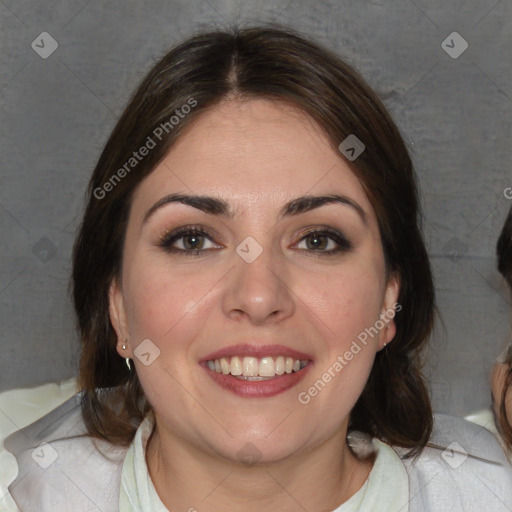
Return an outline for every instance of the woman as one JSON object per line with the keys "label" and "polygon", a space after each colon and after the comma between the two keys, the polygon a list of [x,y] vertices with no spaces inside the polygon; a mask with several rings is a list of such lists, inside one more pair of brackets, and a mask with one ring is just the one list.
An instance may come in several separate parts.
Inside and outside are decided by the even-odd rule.
{"label": "woman", "polygon": [[[494,369],[492,377],[492,392],[497,429],[503,440],[509,456],[512,456],[512,400],[510,391],[512,387],[512,342],[500,358]],[[497,244],[498,268],[505,279],[510,289],[512,290],[512,208],[511,208]]]}
{"label": "woman", "polygon": [[[422,376],[420,356],[433,326],[434,296],[430,267],[420,231],[415,178],[405,144],[384,106],[357,73],[331,53],[290,31],[271,27],[199,34],[173,49],[148,73],[115,128],[91,178],[87,207],[74,250],[73,290],[83,349],[80,370],[81,394],[8,443],[22,470],[10,490],[22,510],[85,510],[93,505],[101,510],[259,510],[269,506],[282,511],[421,510],[466,510],[477,503],[501,510],[512,503],[510,469],[493,437],[460,420],[441,416],[434,426],[428,393]],[[32,462],[45,459],[43,471]],[[460,488],[474,490],[468,497]]]}
{"label": "woman", "polygon": [[[512,386],[512,342],[506,348],[500,356],[492,371],[491,382],[492,408],[485,409],[465,417],[469,420],[486,428],[494,434],[511,460],[512,460],[512,400],[510,390]],[[498,240],[496,251],[498,259],[498,269],[505,279],[508,286],[512,290],[512,208],[511,208]]]}

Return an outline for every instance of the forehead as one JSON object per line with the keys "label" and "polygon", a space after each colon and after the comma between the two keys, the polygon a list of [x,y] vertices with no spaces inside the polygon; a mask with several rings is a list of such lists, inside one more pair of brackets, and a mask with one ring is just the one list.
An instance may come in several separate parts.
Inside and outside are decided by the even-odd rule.
{"label": "forehead", "polygon": [[174,192],[215,195],[223,198],[230,203],[235,214],[244,212],[249,208],[278,208],[286,201],[293,197],[308,194],[342,193],[351,197],[370,213],[372,209],[367,197],[358,179],[341,154],[333,149],[327,137],[319,126],[303,112],[288,104],[262,99],[226,101],[199,115],[183,132],[164,159],[140,185],[134,197],[134,203],[146,203],[157,200],[164,194]]}

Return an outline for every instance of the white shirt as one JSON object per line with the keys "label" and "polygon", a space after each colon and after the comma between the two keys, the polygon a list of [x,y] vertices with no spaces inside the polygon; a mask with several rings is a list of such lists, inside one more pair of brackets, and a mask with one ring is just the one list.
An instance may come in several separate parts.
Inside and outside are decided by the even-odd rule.
{"label": "white shirt", "polygon": [[[512,469],[498,443],[488,431],[462,419],[444,415],[436,415],[431,442],[449,448],[457,444],[464,453],[463,457],[454,452],[460,449],[425,448],[417,459],[403,459],[404,450],[396,447],[391,448],[375,440],[370,443],[378,450],[375,464],[366,483],[356,494],[333,512],[347,512],[355,510],[380,510],[381,498],[392,499],[402,495],[403,486],[399,485],[386,497],[386,490],[397,483],[391,477],[386,485],[386,472],[394,473],[401,463],[408,475],[409,512],[471,512],[475,511],[510,512],[512,508]],[[21,512],[80,512],[91,509],[91,503],[104,512],[118,512],[122,494],[121,481],[130,477],[123,472],[131,467],[127,449],[82,436],[86,431],[80,408],[80,395],[76,395],[41,419],[5,440],[5,446],[19,473],[9,489]],[[148,474],[145,464],[132,461],[141,477],[136,481],[135,496],[145,496],[156,504],[142,510],[157,510],[157,504],[165,512]],[[43,442],[59,455],[47,468],[40,467],[33,455],[40,453]],[[138,451],[140,457],[144,455],[144,433],[146,426],[138,430],[139,437],[131,445],[134,458]],[[0,510],[17,510],[0,506]]]}

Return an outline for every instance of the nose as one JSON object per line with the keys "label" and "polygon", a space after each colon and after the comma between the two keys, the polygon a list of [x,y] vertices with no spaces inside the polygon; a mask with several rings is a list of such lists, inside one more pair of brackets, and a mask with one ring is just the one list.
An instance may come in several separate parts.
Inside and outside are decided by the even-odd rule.
{"label": "nose", "polygon": [[279,260],[279,254],[272,255],[271,249],[264,249],[260,256],[254,261],[248,263],[238,256],[233,270],[227,275],[229,279],[223,299],[223,309],[225,314],[234,320],[240,321],[245,318],[254,325],[263,325],[267,323],[278,323],[294,314],[296,307],[295,296],[288,283],[285,263]]}

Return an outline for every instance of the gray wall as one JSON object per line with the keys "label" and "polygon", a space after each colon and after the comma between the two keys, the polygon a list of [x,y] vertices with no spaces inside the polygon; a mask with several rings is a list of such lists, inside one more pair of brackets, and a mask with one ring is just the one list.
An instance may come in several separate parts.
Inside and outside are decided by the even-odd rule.
{"label": "gray wall", "polygon": [[[425,212],[425,228],[436,279],[439,309],[444,323],[436,332],[428,370],[437,410],[461,414],[489,405],[488,374],[492,361],[508,338],[510,303],[495,268],[494,246],[511,200],[504,195],[512,185],[511,156],[512,69],[511,65],[512,3],[507,1],[331,1],[309,2],[305,0],[270,1],[200,0],[187,1],[1,0],[0,5],[1,68],[0,73],[1,104],[0,267],[0,390],[66,378],[76,374],[77,345],[67,288],[73,239],[80,219],[87,180],[110,130],[132,91],[150,65],[165,49],[204,25],[224,25],[233,21],[275,21],[293,26],[337,51],[356,67],[381,94],[407,139],[419,175]],[[459,57],[462,41],[447,39],[451,57],[440,45],[455,30],[470,45]],[[59,43],[56,51],[44,60],[39,54],[51,50],[50,40],[36,37],[46,31]]]}

